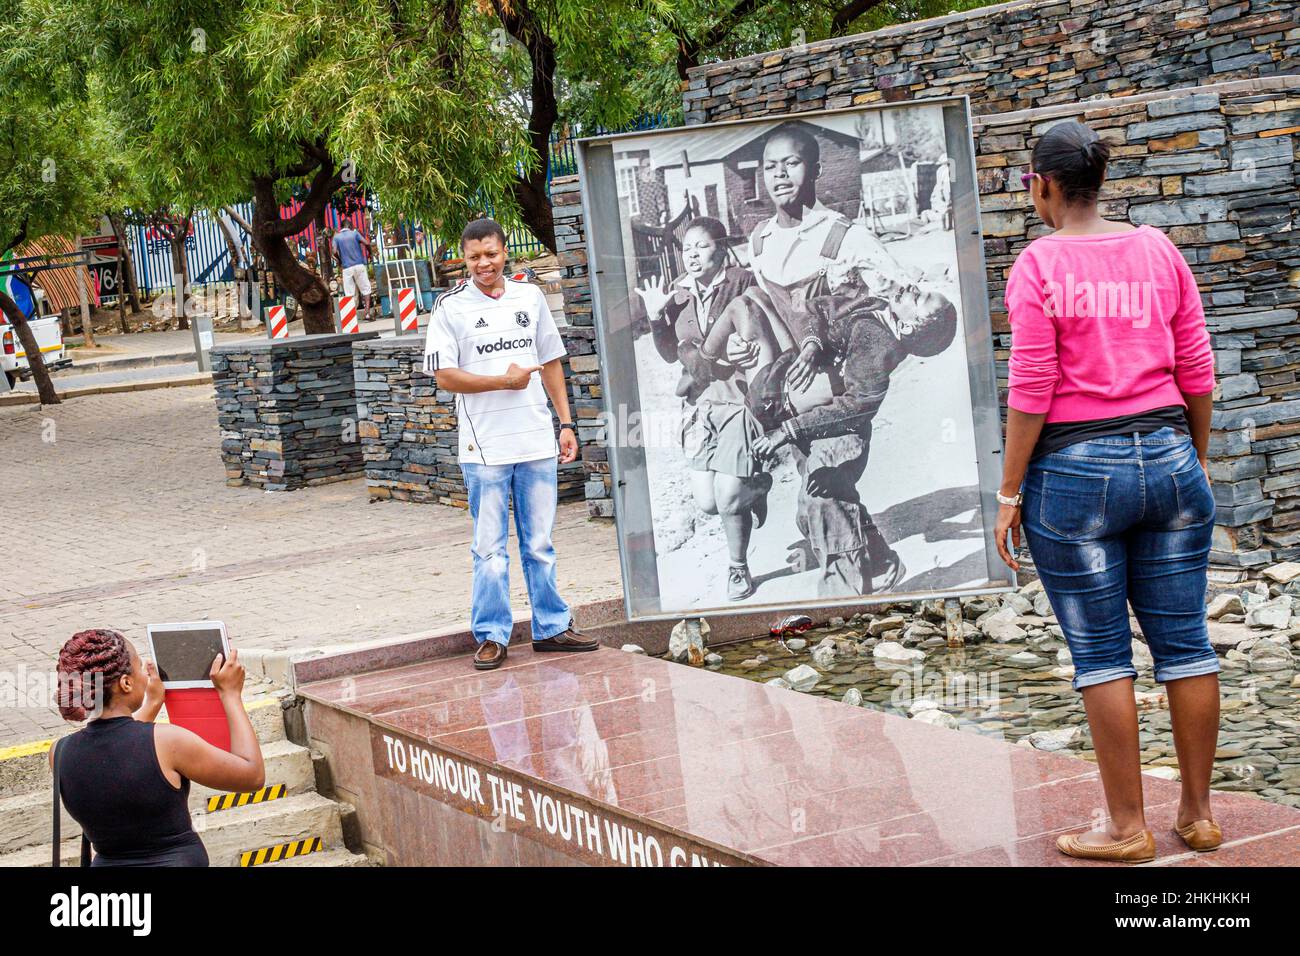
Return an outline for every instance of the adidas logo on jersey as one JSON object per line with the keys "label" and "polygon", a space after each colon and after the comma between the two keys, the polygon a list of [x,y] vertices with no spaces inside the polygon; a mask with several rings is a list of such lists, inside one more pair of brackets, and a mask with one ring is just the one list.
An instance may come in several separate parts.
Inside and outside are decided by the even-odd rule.
{"label": "adidas logo on jersey", "polygon": [[487,328],[488,324],[484,318],[480,317],[480,319],[476,322],[475,327],[477,329]]}

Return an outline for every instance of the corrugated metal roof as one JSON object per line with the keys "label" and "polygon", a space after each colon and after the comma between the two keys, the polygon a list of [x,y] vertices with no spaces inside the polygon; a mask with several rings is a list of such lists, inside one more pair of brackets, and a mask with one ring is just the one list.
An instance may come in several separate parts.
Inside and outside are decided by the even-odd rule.
{"label": "corrugated metal roof", "polygon": [[[100,303],[97,290],[87,268],[79,265],[41,271],[33,276],[33,284],[43,290],[47,301],[53,311],[59,312],[66,308],[78,309],[81,301],[77,281],[78,271],[85,278],[90,304],[97,307]],[[15,257],[20,258],[73,252],[77,251],[75,244],[64,237],[49,236],[24,243],[15,250]]]}

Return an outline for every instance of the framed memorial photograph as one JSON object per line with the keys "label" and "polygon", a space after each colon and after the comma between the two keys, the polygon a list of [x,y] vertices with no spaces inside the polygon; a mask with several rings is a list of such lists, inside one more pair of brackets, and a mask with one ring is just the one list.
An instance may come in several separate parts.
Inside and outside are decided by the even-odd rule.
{"label": "framed memorial photograph", "polygon": [[577,144],[586,238],[606,402],[602,422],[612,473],[627,612],[631,619],[968,595],[1009,590],[1016,582],[993,545],[1001,435],[970,119],[964,96],[587,138]]}

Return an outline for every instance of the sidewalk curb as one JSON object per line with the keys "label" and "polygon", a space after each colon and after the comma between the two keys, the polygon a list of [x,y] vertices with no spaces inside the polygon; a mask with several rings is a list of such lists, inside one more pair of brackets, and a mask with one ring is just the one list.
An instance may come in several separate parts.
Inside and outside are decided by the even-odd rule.
{"label": "sidewalk curb", "polygon": [[[212,380],[212,373],[196,373],[189,376],[168,379],[148,380],[141,382],[131,382],[56,391],[60,400],[97,395],[145,391],[158,389],[210,384]],[[39,394],[32,392],[13,392],[8,394],[0,395],[0,407],[26,405],[41,405]]]}
{"label": "sidewalk curb", "polygon": [[192,362],[194,358],[193,349],[183,351],[98,359],[84,363],[77,363],[74,356],[74,365],[63,374],[70,374],[74,377],[80,374],[92,374],[127,369]]}

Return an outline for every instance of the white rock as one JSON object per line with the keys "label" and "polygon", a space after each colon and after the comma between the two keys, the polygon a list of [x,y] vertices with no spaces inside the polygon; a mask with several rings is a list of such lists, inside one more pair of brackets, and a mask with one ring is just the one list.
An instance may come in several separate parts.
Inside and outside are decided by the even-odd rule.
{"label": "white rock", "polygon": [[1282,595],[1273,599],[1252,605],[1246,615],[1246,623],[1249,627],[1278,629],[1287,627],[1290,621],[1292,610],[1292,598],[1288,595]]}
{"label": "white rock", "polygon": [[873,657],[879,660],[905,663],[923,659],[926,653],[916,648],[909,649],[894,641],[882,641],[872,649]]}
{"label": "white rock", "polygon": [[902,615],[890,615],[872,621],[868,628],[868,633],[872,636],[878,636],[888,630],[897,629],[901,629],[907,625],[907,621]]}
{"label": "white rock", "polygon": [[1033,610],[1034,604],[1033,600],[1017,593],[1010,593],[1002,596],[1002,604],[1003,608],[1010,608],[1014,610],[1017,615],[1023,615],[1028,613]]}
{"label": "white rock", "polygon": [[1261,640],[1251,649],[1249,659],[1250,670],[1255,673],[1292,670],[1295,665],[1294,656],[1290,649],[1273,642]]}
{"label": "white rock", "polygon": [[710,653],[705,656],[705,664],[709,666],[720,666],[724,661],[723,657],[716,653]]}
{"label": "white rock", "polygon": [[1135,668],[1140,670],[1152,667],[1153,663],[1153,659],[1150,651],[1146,644],[1135,638],[1131,642],[1133,664]]}
{"label": "white rock", "polygon": [[785,680],[791,688],[797,691],[806,691],[811,689],[821,680],[821,674],[812,667],[806,664],[801,664],[787,672],[783,675]]}
{"label": "white rock", "polygon": [[777,687],[781,689],[791,689],[791,685],[781,677],[774,677],[765,682],[769,686]]}
{"label": "white rock", "polygon": [[1028,735],[1027,739],[1033,748],[1045,751],[1056,751],[1064,749],[1080,735],[1080,728],[1076,726],[1068,726],[1059,729],[1036,732]]}
{"label": "white rock", "polygon": [[1253,633],[1243,624],[1214,621],[1207,624],[1210,644],[1217,650],[1224,650],[1233,648],[1245,641],[1254,637]]}
{"label": "white rock", "polygon": [[860,690],[856,688],[851,688],[842,696],[842,702],[854,706],[861,706],[863,702],[863,696]]}
{"label": "white rock", "polygon": [[1044,586],[1041,579],[1036,579],[1019,589],[1019,594],[1031,600],[1036,600],[1036,594],[1044,592]]}
{"label": "white rock", "polygon": [[1286,584],[1300,576],[1300,562],[1284,562],[1264,569],[1262,575],[1280,584]]}
{"label": "white rock", "polygon": [[914,716],[923,711],[937,709],[939,704],[931,698],[925,697],[920,697],[913,700],[909,705],[908,710],[910,715]]}
{"label": "white rock", "polygon": [[1062,680],[1069,680],[1073,678],[1075,674],[1075,668],[1071,665],[1062,665],[1051,669],[1049,672],[1052,676]]}
{"label": "white rock", "polygon": [[1045,659],[1028,651],[1021,651],[1006,658],[1004,662],[1012,666],[1019,667],[1032,667],[1045,663]]}
{"label": "white rock", "polygon": [[1211,620],[1218,620],[1224,613],[1244,613],[1244,607],[1240,595],[1233,593],[1224,593],[1217,596],[1212,600],[1207,609],[1207,617]]}
{"label": "white rock", "polygon": [[981,614],[974,622],[981,631],[995,623],[1001,622],[1016,623],[1022,615],[1013,608],[1004,606]]}
{"label": "white rock", "polygon": [[1162,766],[1151,767],[1143,768],[1141,772],[1146,775],[1163,779],[1176,781],[1180,779],[1180,775],[1178,769],[1174,767]]}
{"label": "white rock", "polygon": [[1057,663],[1061,665],[1072,665],[1072,656],[1067,646],[1063,648],[1058,649],[1056,656]]}
{"label": "white rock", "polygon": [[621,650],[635,654],[646,654],[645,649],[639,645],[630,643],[622,645]]}
{"label": "white rock", "polygon": [[939,709],[928,709],[914,714],[912,719],[925,723],[952,729],[957,729],[959,725],[957,718]]}
{"label": "white rock", "polygon": [[811,655],[812,661],[817,667],[826,668],[830,667],[834,662],[836,658],[836,652],[834,646],[827,646],[823,645],[815,648]]}
{"label": "white rock", "polygon": [[670,635],[668,649],[671,659],[680,662],[685,661],[694,666],[701,666],[704,662],[707,646],[707,639],[710,629],[708,622],[701,619],[684,619],[674,626]]}
{"label": "white rock", "polygon": [[807,647],[807,641],[802,638],[790,638],[785,640],[785,646],[791,651],[797,652],[801,651]]}
{"label": "white rock", "polygon": [[1033,602],[1033,609],[1035,614],[1044,617],[1049,617],[1053,613],[1050,601],[1045,591],[1040,590],[1034,597]]}
{"label": "white rock", "polygon": [[1000,643],[1017,643],[1027,638],[1027,631],[1016,624],[1005,620],[989,622],[983,629],[984,635],[991,640]]}

